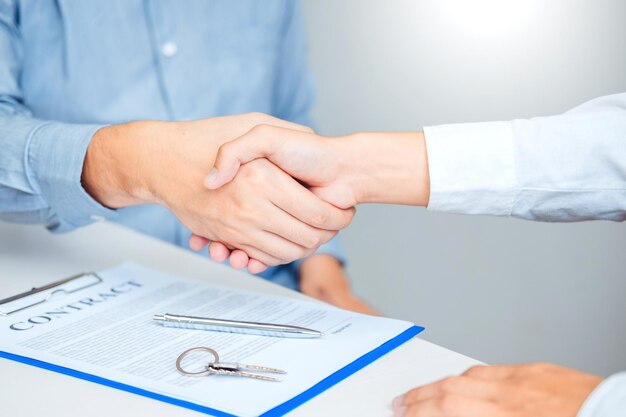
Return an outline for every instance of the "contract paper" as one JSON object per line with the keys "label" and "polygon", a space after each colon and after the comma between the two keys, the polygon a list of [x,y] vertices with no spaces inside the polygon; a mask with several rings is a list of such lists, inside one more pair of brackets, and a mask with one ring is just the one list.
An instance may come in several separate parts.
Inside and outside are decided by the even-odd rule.
{"label": "contract paper", "polygon": [[[46,302],[0,318],[0,350],[5,357],[20,356],[96,377],[95,382],[112,381],[163,397],[180,400],[180,405],[198,404],[197,410],[216,415],[259,416],[293,399],[330,376],[414,326],[407,322],[352,313],[323,304],[223,287],[160,273],[131,263],[98,273],[103,282],[79,291],[52,298]],[[164,327],[152,320],[152,315],[168,313],[296,325],[323,331],[324,337],[316,339],[282,338]],[[179,353],[196,346],[210,347],[219,353],[221,361],[260,365],[287,370],[282,382],[269,382],[238,377],[222,376],[189,377],[180,375],[174,366]],[[189,360],[197,359],[197,371],[211,357],[200,353]]]}

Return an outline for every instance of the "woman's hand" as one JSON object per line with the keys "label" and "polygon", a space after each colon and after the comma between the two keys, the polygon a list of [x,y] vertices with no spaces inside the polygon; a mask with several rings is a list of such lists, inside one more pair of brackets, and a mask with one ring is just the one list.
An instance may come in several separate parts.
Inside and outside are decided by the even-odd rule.
{"label": "woman's hand", "polygon": [[395,399],[393,403],[395,417],[576,417],[585,400],[601,382],[601,378],[574,370],[546,363],[538,363],[529,365],[509,366],[481,366],[473,367],[460,376],[447,378],[434,383],[414,389]]}
{"label": "woman's hand", "polygon": [[306,184],[319,197],[340,208],[349,208],[361,203],[387,203],[426,206],[429,198],[429,182],[428,166],[424,136],[421,132],[409,133],[361,133],[340,137],[322,137],[313,133],[260,125],[238,139],[224,144],[219,149],[214,168],[209,173],[205,181],[207,188],[216,189],[232,180],[242,165],[258,158],[266,158],[292,176]]}
{"label": "woman's hand", "polygon": [[[424,136],[421,132],[413,133],[362,133],[340,137],[322,137],[310,132],[259,124],[241,137],[221,146],[217,155],[215,165],[205,180],[206,188],[217,189],[233,180],[242,166],[256,159],[265,158],[309,187],[314,194],[338,208],[349,209],[360,203],[391,203],[427,206],[430,184]],[[209,251],[214,260],[222,261],[230,256],[231,266],[238,268],[248,267],[250,273],[262,272],[267,266],[251,257],[245,251],[234,250],[219,242],[210,242]],[[208,240],[192,236],[190,246],[196,250],[208,244]]]}

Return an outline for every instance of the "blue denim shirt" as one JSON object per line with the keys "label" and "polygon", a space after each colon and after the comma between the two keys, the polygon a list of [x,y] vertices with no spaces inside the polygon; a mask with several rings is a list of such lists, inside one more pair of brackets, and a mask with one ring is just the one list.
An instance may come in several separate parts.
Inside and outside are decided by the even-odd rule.
{"label": "blue denim shirt", "polygon": [[[103,125],[142,119],[186,120],[256,111],[304,124],[310,124],[309,114],[313,99],[313,90],[306,62],[305,41],[297,2],[286,0],[240,0],[236,2],[213,0],[56,0],[36,1],[0,0],[0,218],[15,222],[43,224],[53,232],[71,231],[103,217],[185,248],[190,233],[168,210],[159,206],[141,206],[109,210],[90,197],[81,186],[80,179],[85,152],[92,135]],[[263,277],[292,288],[296,287],[296,265],[286,265],[265,271]],[[332,241],[319,250],[342,258],[337,242]]]}

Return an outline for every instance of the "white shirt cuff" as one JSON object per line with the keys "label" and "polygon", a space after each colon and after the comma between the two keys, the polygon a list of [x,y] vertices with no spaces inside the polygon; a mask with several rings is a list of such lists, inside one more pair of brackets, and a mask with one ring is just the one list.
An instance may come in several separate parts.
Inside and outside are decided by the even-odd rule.
{"label": "white shirt cuff", "polygon": [[620,373],[612,376],[601,383],[591,394],[586,400],[578,414],[578,417],[622,417],[626,415],[626,373]]}
{"label": "white shirt cuff", "polygon": [[430,196],[428,209],[456,213],[510,216],[516,197],[516,175],[513,132],[509,122],[489,122],[446,125],[424,128],[430,176]]}

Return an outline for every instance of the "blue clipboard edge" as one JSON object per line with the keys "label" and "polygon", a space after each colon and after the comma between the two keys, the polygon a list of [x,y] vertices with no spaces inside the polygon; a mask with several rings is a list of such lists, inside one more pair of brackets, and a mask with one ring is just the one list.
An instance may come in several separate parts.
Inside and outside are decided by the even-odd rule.
{"label": "blue clipboard edge", "polygon": [[139,388],[101,377],[50,363],[6,352],[0,350],[0,357],[44,369],[103,385],[131,393],[150,398],[175,405],[218,417],[238,417],[235,415],[231,414],[183,400],[178,399]]}
{"label": "blue clipboard edge", "polygon": [[[264,413],[260,417],[276,417],[281,416],[294,409],[378,359],[423,331],[424,327],[414,325],[401,333],[332,374],[300,394],[280,405]],[[187,401],[171,397],[94,375],[50,363],[3,351],[0,351],[0,357],[88,381],[178,406],[217,417],[238,417],[235,415]]]}
{"label": "blue clipboard edge", "polygon": [[358,371],[411,339],[423,331],[426,328],[414,325],[403,332],[374,349],[319,382],[310,388],[295,397],[276,407],[262,414],[258,417],[275,417],[282,416],[320,394]]}

